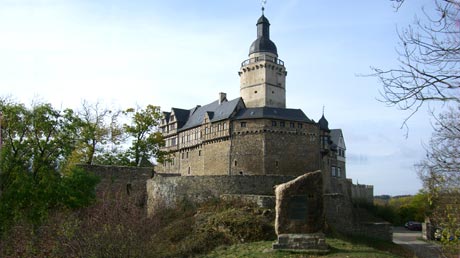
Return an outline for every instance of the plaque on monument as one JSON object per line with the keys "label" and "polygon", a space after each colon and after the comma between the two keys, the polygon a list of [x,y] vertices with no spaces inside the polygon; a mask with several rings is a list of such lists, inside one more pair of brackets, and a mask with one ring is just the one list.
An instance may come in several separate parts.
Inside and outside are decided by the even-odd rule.
{"label": "plaque on monument", "polygon": [[289,202],[288,206],[288,210],[289,218],[293,220],[306,220],[308,215],[308,200],[307,196],[303,195],[298,195],[294,196],[291,196]]}

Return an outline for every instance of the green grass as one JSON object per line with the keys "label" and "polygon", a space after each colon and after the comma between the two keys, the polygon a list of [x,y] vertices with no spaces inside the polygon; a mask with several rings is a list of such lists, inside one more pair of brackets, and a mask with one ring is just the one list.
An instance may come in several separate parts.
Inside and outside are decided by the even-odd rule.
{"label": "green grass", "polygon": [[348,239],[330,238],[325,239],[330,246],[330,253],[326,255],[314,255],[300,252],[294,253],[295,252],[276,251],[272,250],[272,245],[273,241],[265,241],[241,244],[229,246],[222,246],[202,257],[212,258],[210,257],[221,257],[225,258],[236,257],[261,258],[302,257],[344,257],[351,258],[355,257],[376,258],[405,257],[413,257],[413,255],[404,249],[392,243],[381,241],[377,241],[363,240],[359,238]]}

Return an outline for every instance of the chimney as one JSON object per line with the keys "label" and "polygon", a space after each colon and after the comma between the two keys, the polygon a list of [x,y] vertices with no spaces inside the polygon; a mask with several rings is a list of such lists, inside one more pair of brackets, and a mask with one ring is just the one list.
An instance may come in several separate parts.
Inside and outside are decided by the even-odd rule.
{"label": "chimney", "polygon": [[226,93],[220,92],[219,95],[219,100],[218,98],[219,102],[219,106],[225,99],[226,101]]}

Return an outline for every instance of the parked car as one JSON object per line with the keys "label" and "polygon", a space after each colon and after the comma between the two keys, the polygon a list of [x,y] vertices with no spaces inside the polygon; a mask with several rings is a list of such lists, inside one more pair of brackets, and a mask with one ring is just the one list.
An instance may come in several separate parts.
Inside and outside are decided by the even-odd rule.
{"label": "parked car", "polygon": [[420,222],[408,221],[409,222],[405,223],[405,228],[409,229],[407,230],[417,231],[421,231],[422,229],[422,224]]}

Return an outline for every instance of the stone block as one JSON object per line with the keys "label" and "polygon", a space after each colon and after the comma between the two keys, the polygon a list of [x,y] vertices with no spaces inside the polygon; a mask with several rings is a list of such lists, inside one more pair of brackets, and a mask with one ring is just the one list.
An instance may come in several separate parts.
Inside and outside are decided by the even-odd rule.
{"label": "stone block", "polygon": [[324,223],[323,198],[322,191],[322,175],[321,171],[317,171],[304,174],[289,182],[277,186],[275,190],[276,198],[276,212],[275,229],[278,236],[278,241],[272,245],[274,250],[293,250],[311,253],[316,253],[320,254],[329,252],[329,248],[327,244],[323,233]]}
{"label": "stone block", "polygon": [[324,216],[322,190],[322,176],[321,171],[317,171],[304,174],[291,181],[277,186],[275,190],[276,198],[276,212],[275,229],[277,234],[304,234],[322,232],[324,225]]}

